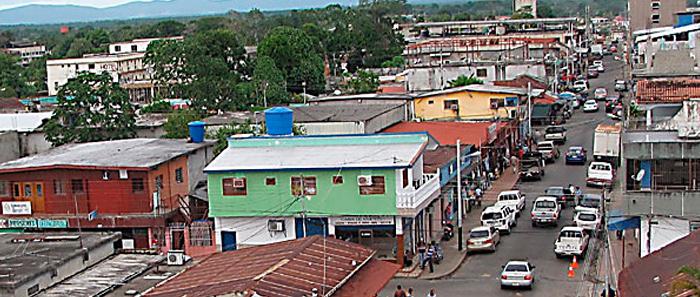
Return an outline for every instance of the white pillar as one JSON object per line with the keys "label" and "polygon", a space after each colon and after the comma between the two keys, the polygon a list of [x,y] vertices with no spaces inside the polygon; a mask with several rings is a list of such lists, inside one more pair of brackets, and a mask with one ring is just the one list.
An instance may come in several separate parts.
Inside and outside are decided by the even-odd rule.
{"label": "white pillar", "polygon": [[395,216],[395,231],[396,235],[403,235],[403,230],[402,217],[400,216]]}

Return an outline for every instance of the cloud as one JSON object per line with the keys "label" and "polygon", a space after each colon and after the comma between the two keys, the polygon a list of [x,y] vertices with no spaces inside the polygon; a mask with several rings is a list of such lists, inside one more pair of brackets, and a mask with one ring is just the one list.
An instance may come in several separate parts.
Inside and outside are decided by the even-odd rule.
{"label": "cloud", "polygon": [[[5,9],[27,5],[34,4],[42,4],[59,5],[70,4],[83,6],[100,7],[108,7],[136,1],[138,0],[0,0],[0,10]],[[150,0],[139,0],[142,1],[152,1]]]}

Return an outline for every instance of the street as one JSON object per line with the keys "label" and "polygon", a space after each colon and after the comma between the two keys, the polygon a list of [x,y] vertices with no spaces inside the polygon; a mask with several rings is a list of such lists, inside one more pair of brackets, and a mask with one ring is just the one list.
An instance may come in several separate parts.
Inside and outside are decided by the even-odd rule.
{"label": "street", "polygon": [[[533,201],[549,186],[566,186],[572,184],[581,186],[585,193],[600,193],[601,189],[585,187],[586,170],[588,166],[574,165],[565,165],[565,155],[569,146],[580,145],[588,150],[588,162],[592,160],[592,146],[593,130],[601,122],[611,122],[605,115],[604,101],[600,101],[598,113],[584,113],[578,108],[566,124],[568,136],[567,142],[559,147],[562,155],[555,163],[546,165],[546,174],[542,181],[517,183],[518,188],[527,195],[527,205],[511,235],[504,235],[496,253],[475,254],[469,256],[458,270],[449,278],[431,281],[411,279],[394,279],[385,287],[380,296],[391,296],[397,285],[401,285],[405,288],[413,287],[415,291],[414,296],[425,296],[430,288],[436,288],[438,296],[588,296],[591,285],[589,276],[583,276],[590,261],[579,260],[580,265],[573,280],[567,277],[567,271],[571,258],[556,259],[553,250],[553,244],[561,227],[572,222],[572,207],[564,208],[558,227],[531,227],[529,214]],[[527,259],[536,266],[535,285],[531,291],[517,290],[501,290],[499,283],[501,268],[509,259]],[[608,56],[604,59],[606,71],[597,78],[590,80],[590,94],[597,87],[606,87],[609,92],[614,92],[614,80],[622,77],[622,63]],[[591,250],[598,242],[591,240],[588,256],[595,257]],[[468,216],[479,216],[480,209],[471,212]]]}

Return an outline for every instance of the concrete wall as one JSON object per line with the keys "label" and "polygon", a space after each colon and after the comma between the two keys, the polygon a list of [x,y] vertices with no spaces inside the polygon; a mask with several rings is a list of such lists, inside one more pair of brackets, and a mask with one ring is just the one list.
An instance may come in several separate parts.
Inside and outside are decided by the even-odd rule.
{"label": "concrete wall", "polygon": [[373,134],[383,130],[398,122],[411,120],[407,113],[404,107],[402,106],[385,113],[365,122],[365,133]]}
{"label": "concrete wall", "polygon": [[206,176],[203,171],[207,164],[211,162],[215,156],[214,157],[213,146],[209,146],[198,150],[188,156],[187,165],[189,180],[190,181],[189,186],[190,192],[194,190],[198,181],[202,180],[206,180]]}
{"label": "concrete wall", "polygon": [[20,157],[19,135],[15,132],[9,131],[11,132],[4,132],[0,133],[0,163],[16,159]]}
{"label": "concrete wall", "polygon": [[[675,18],[674,13],[685,10],[687,5],[687,0],[629,0],[629,20],[631,33],[638,30],[671,26],[675,24]],[[651,19],[651,14],[659,14],[660,18],[658,23],[653,23]],[[651,5],[652,2],[659,2],[660,4],[659,9],[653,9]]]}
{"label": "concrete wall", "polygon": [[[690,225],[688,220],[682,219],[655,217],[657,218],[642,218],[640,223],[640,250],[641,258],[664,247],[673,242],[686,236],[690,233]],[[649,221],[654,222],[651,226],[651,232],[649,232]]]}
{"label": "concrete wall", "polygon": [[22,157],[29,156],[48,151],[51,147],[51,143],[46,140],[45,135],[42,131],[34,131],[20,134],[20,152]]}
{"label": "concrete wall", "polygon": [[662,215],[685,216],[700,216],[700,192],[682,192],[634,191],[628,191],[624,194],[625,200],[624,210],[626,214],[633,215],[655,214]]}
{"label": "concrete wall", "polygon": [[[215,220],[216,245],[219,252],[222,248],[222,240],[221,232],[224,231],[236,232],[236,240],[237,248],[243,248],[257,245],[261,245],[288,240],[296,239],[296,234],[295,221],[294,217],[267,217],[263,218],[257,217],[217,217]],[[285,228],[286,232],[269,232],[267,225],[269,220],[284,220]]]}
{"label": "concrete wall", "polygon": [[138,127],[136,131],[136,134],[138,138],[160,138],[167,133],[165,131],[162,125],[158,127]]}
{"label": "concrete wall", "polygon": [[[449,87],[449,81],[453,80],[461,75],[477,77],[487,83],[497,80],[509,80],[523,74],[527,74],[540,77],[545,77],[546,73],[545,68],[543,64],[520,64],[516,65],[507,65],[504,69],[495,65],[473,66],[455,66],[447,65],[441,68],[437,67],[412,68],[407,70],[408,92],[423,91],[431,91]],[[476,76],[477,69],[486,69],[486,76]]]}
{"label": "concrete wall", "polygon": [[674,142],[672,143],[624,143],[623,145],[625,158],[630,159],[639,159],[643,160],[658,159],[700,159],[700,142],[692,143]]}

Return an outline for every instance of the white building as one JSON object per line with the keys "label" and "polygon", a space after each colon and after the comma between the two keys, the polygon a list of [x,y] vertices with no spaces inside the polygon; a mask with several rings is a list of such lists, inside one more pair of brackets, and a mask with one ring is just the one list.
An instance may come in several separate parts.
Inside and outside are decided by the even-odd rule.
{"label": "white building", "polygon": [[40,58],[44,56],[48,53],[45,46],[43,45],[30,44],[25,46],[19,46],[3,49],[2,50],[9,54],[17,56],[21,58],[21,64],[24,66],[28,65],[33,59]]}
{"label": "white building", "polygon": [[115,43],[109,45],[109,54],[122,54],[142,52],[146,52],[147,49],[151,42],[163,39],[177,40],[181,40],[184,38],[181,36],[175,36],[177,37],[158,38],[136,39],[131,41]]}

